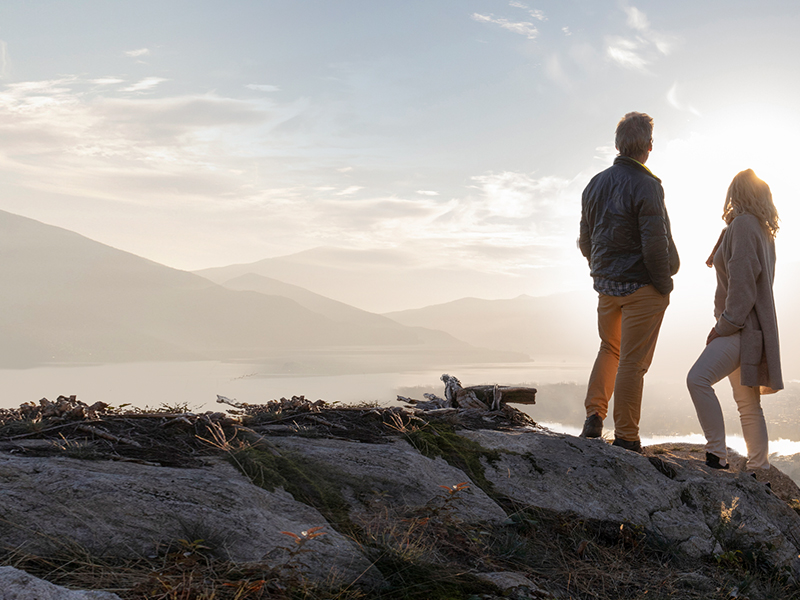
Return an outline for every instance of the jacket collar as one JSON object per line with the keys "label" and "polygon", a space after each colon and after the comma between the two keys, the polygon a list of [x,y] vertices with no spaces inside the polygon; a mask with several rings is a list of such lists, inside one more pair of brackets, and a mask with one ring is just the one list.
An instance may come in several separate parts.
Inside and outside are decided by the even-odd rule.
{"label": "jacket collar", "polygon": [[655,179],[660,183],[661,181],[650,169],[643,164],[636,160],[628,156],[618,155],[614,160],[613,165],[622,164],[631,166],[639,170],[642,170]]}

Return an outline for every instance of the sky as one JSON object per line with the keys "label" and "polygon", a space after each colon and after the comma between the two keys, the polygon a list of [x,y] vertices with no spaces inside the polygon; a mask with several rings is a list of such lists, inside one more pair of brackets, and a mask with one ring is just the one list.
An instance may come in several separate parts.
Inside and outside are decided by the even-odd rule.
{"label": "sky", "polygon": [[771,187],[784,224],[778,238],[779,257],[796,258],[799,242],[795,145],[800,136],[797,100],[800,95],[800,3],[789,1],[718,0],[661,2],[604,0],[414,0],[370,2],[363,0],[135,0],[4,0],[0,6],[0,208],[68,229],[166,265],[188,270],[250,262],[324,246],[358,249],[398,249],[417,257],[421,265],[458,267],[505,274],[519,282],[519,293],[548,293],[591,286],[586,264],[576,249],[581,191],[592,176],[612,163],[615,124],[626,111],[645,111],[655,118],[654,149],[647,165],[663,180],[675,239],[684,264],[675,289],[704,290],[713,283],[702,265],[721,228],[720,214],[726,186],[738,171],[752,167]]}

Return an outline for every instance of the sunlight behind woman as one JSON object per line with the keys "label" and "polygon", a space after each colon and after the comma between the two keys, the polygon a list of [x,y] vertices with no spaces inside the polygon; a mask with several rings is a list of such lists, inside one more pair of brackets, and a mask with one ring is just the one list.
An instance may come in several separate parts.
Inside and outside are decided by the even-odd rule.
{"label": "sunlight behind woman", "polygon": [[[693,360],[685,351],[687,345],[702,345],[708,329],[713,323],[713,295],[716,278],[705,262],[724,225],[721,218],[726,190],[732,176],[743,169],[752,168],[761,179],[768,181],[781,217],[781,233],[776,241],[779,263],[776,269],[775,293],[777,306],[787,306],[791,299],[787,295],[792,287],[789,265],[800,260],[800,210],[797,206],[800,195],[800,179],[795,175],[794,144],[800,137],[800,118],[787,110],[764,104],[733,105],[697,119],[692,125],[692,131],[682,137],[661,141],[656,137],[648,166],[662,179],[671,220],[673,236],[681,256],[681,271],[676,280],[650,377],[656,379],[687,372]],[[791,354],[790,331],[786,330],[782,345]]]}
{"label": "sunlight behind woman", "polygon": [[[759,177],[769,183],[783,219],[782,234],[778,242],[778,250],[787,261],[800,254],[800,235],[797,203],[793,199],[800,198],[800,180],[796,174],[796,145],[800,137],[800,119],[798,115],[771,105],[746,104],[731,106],[699,119],[689,137],[668,142],[662,153],[654,152],[652,156],[653,170],[663,178],[676,241],[684,258],[683,268],[695,267],[697,276],[704,271],[691,258],[696,254],[705,258],[722,228],[720,218],[724,197],[719,190],[725,190],[732,175],[746,168],[752,168]],[[719,227],[713,230],[709,224],[719,222]]]}

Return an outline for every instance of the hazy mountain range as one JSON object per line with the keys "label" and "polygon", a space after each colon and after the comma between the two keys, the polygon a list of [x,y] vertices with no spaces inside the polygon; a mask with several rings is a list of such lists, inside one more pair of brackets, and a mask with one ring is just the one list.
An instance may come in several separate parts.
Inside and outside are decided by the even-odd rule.
{"label": "hazy mountain range", "polygon": [[194,271],[220,285],[244,274],[255,274],[302,287],[327,297],[380,314],[412,307],[419,307],[451,301],[455,298],[488,295],[496,298],[517,296],[522,289],[542,290],[546,281],[557,281],[558,277],[547,277],[544,272],[558,272],[557,266],[531,270],[523,277],[498,271],[488,271],[436,255],[433,265],[423,261],[417,252],[410,252],[401,248],[360,250],[331,247],[319,247],[288,255],[269,258],[246,264],[238,264]]}
{"label": "hazy mountain range", "polygon": [[[570,292],[548,296],[534,297],[523,295],[507,300],[489,300],[474,298],[465,298],[425,308],[386,313],[391,318],[404,325],[422,327],[435,327],[472,343],[478,342],[488,348],[502,348],[524,353],[539,360],[557,361],[591,357],[597,352],[595,305],[596,301],[594,294]],[[571,315],[566,320],[563,315]]]}
{"label": "hazy mountain range", "polygon": [[[350,369],[360,354],[374,362],[376,356],[384,356],[390,362],[405,365],[433,359],[446,362],[522,360],[522,355],[478,349],[443,332],[413,327],[327,299],[299,288],[248,274],[224,287],[193,273],[173,269],[108,246],[63,229],[0,211],[0,274],[3,284],[0,294],[0,333],[4,342],[0,348],[0,367],[24,367],[47,363],[88,363],[209,359],[277,362],[288,370],[303,369],[297,358],[322,353],[350,357]],[[323,361],[317,357],[304,366],[312,369]]]}
{"label": "hazy mountain range", "polygon": [[[66,230],[0,211],[0,275],[4,284],[0,293],[0,367],[14,368],[56,363],[74,364],[178,360],[216,360],[254,362],[264,366],[264,372],[295,374],[395,372],[411,369],[436,369],[453,365],[528,361],[565,361],[589,365],[596,351],[595,296],[588,285],[585,291],[537,297],[523,295],[507,300],[461,299],[420,308],[377,315],[319,294],[318,289],[344,284],[353,298],[376,287],[388,295],[396,285],[422,286],[431,274],[423,271],[415,282],[407,264],[396,282],[386,263],[402,260],[402,253],[372,256],[367,252],[324,248],[278,258],[191,273],[170,268],[86,238]],[[669,378],[682,377],[701,350],[709,320],[708,307],[675,304],[667,313],[653,369],[671,369]],[[793,378],[800,353],[797,339],[800,317],[791,308],[800,290],[800,264],[782,262],[776,286],[785,374]]]}

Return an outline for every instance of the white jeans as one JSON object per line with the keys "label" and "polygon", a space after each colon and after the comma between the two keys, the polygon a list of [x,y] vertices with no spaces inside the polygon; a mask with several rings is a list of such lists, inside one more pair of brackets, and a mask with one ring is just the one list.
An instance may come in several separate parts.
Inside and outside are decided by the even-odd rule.
{"label": "white jeans", "polygon": [[742,386],[740,382],[740,333],[732,335],[716,338],[707,345],[687,375],[687,385],[705,436],[707,440],[706,451],[719,457],[723,463],[727,462],[727,448],[725,440],[725,427],[722,411],[717,397],[712,386],[728,375],[732,387],[733,396],[738,408],[743,435],[747,448],[748,460],[747,469],[769,468],[768,453],[768,436],[765,419],[760,403],[759,387]]}

